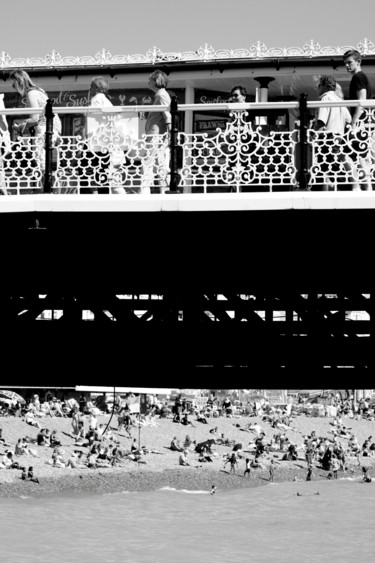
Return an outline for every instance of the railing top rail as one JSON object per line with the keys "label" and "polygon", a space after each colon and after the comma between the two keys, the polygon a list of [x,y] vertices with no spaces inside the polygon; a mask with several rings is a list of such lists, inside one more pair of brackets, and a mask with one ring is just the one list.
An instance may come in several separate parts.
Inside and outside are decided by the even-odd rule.
{"label": "railing top rail", "polygon": [[[99,107],[89,106],[57,106],[53,105],[53,112],[61,114],[72,114],[77,113],[79,114],[86,113],[91,115],[100,114],[131,112],[137,113],[144,112],[153,112],[170,111],[170,105],[142,105],[120,106]],[[1,109],[0,115],[39,114],[45,111],[43,108],[35,108],[22,107],[18,108],[9,108]]]}
{"label": "railing top rail", "polygon": [[196,110],[194,111],[209,110],[239,111],[250,110],[277,109],[292,109],[300,107],[297,99],[296,101],[282,102],[263,102],[241,103],[229,103],[229,102],[198,104],[178,104],[178,110],[181,111]]}
{"label": "railing top rail", "polygon": [[326,101],[313,101],[307,102],[307,108],[333,107],[364,107],[375,108],[375,100],[371,99],[365,100],[346,100],[330,102]]}
{"label": "railing top rail", "polygon": [[[178,111],[184,112],[189,111],[234,111],[282,109],[297,109],[299,106],[299,100],[294,101],[282,102],[268,102],[232,103],[226,102],[216,103],[178,104]],[[122,106],[99,107],[87,106],[53,106],[53,112],[60,114],[88,114],[92,115],[125,113],[144,113],[170,111],[170,105],[126,105]],[[306,106],[310,109],[314,109],[322,107],[362,107],[375,108],[375,100],[344,100],[335,102],[313,101],[308,101]],[[40,114],[44,109],[38,108],[21,107],[19,108],[1,108],[0,115],[9,115]]]}
{"label": "railing top rail", "polygon": [[45,112],[44,108],[36,108],[21,107],[17,108],[2,108],[0,111],[0,115],[22,115],[29,114],[27,115],[36,114],[40,114]]}

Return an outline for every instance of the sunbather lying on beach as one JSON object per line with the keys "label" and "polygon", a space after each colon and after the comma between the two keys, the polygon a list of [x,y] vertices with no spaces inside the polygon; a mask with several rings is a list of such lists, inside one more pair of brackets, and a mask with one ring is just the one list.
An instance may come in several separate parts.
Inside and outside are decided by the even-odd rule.
{"label": "sunbather lying on beach", "polygon": [[37,421],[33,412],[29,411],[28,411],[25,416],[25,422],[30,425],[39,428],[41,428],[41,424]]}

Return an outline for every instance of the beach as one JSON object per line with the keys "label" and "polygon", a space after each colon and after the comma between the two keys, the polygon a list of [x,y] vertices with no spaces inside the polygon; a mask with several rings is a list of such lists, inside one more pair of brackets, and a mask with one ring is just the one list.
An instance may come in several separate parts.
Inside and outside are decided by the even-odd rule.
{"label": "beach", "polygon": [[[119,439],[121,448],[128,450],[134,437],[140,444],[159,453],[149,453],[144,456],[145,463],[138,463],[129,459],[122,459],[119,466],[107,468],[57,468],[45,463],[52,458],[53,448],[31,444],[39,457],[22,455],[13,457],[22,466],[33,466],[35,476],[39,482],[21,480],[21,471],[16,469],[0,469],[0,497],[40,496],[87,493],[105,494],[126,491],[150,491],[167,487],[182,490],[210,490],[214,483],[219,490],[263,486],[269,483],[269,461],[274,460],[274,482],[299,480],[306,481],[307,465],[303,448],[304,437],[315,430],[317,436],[323,436],[332,441],[333,419],[329,417],[296,416],[291,418],[291,428],[285,432],[291,442],[297,446],[298,456],[297,461],[281,461],[284,453],[277,449],[261,456],[261,468],[251,470],[250,477],[244,475],[245,457],[254,458],[251,445],[257,435],[244,429],[248,423],[258,422],[264,431],[267,441],[280,432],[260,417],[208,418],[208,425],[191,419],[195,427],[187,427],[168,418],[155,418],[156,426],[132,427],[132,440],[122,431],[118,432],[116,414],[110,421],[110,415],[98,416],[98,422],[109,426],[114,437]],[[198,443],[213,437],[209,430],[216,428],[230,440],[242,444],[242,457],[239,461],[234,475],[229,473],[229,464],[224,466],[225,456],[233,450],[231,446],[215,445],[214,450],[217,454],[211,463],[200,463],[192,445],[187,456],[190,466],[179,466],[179,452],[169,450],[171,441],[174,436],[183,443],[187,434]],[[36,438],[38,429],[27,424],[22,418],[5,417],[0,419],[0,427],[3,431],[3,437],[11,447],[0,446],[0,454],[8,449],[13,451],[18,439],[27,436]],[[39,419],[41,426],[57,432],[62,444],[63,458],[67,460],[73,450],[81,450],[87,453],[88,448],[75,446],[75,440],[69,435],[72,431],[71,418],[47,418]],[[357,420],[343,417],[343,422],[357,437],[360,445],[370,436],[374,435],[375,422],[361,418]],[[362,466],[368,466],[370,475],[375,469],[375,456],[359,456],[360,465],[355,457],[348,458],[346,476],[360,477]],[[326,473],[315,460],[313,466],[312,481],[328,478]],[[348,440],[341,436],[340,440],[345,448]],[[339,477],[345,476],[340,469]]]}

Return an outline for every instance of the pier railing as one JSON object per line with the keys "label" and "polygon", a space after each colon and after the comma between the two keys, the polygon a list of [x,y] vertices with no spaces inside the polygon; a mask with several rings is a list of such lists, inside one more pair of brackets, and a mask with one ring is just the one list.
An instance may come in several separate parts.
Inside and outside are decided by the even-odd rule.
{"label": "pier railing", "polygon": [[[349,190],[370,189],[375,180],[375,101],[309,102],[303,93],[298,101],[241,104],[231,103],[205,104],[179,104],[173,98],[171,106],[116,106],[107,108],[75,107],[52,107],[52,101],[48,100],[45,112],[45,133],[40,136],[18,136],[12,132],[11,121],[21,115],[40,114],[40,110],[26,108],[1,110],[1,115],[9,120],[9,132],[0,129],[0,191],[5,195],[28,193],[102,193],[119,194],[177,192],[187,193],[250,192],[265,192],[299,190]],[[356,129],[350,127],[341,135],[315,130],[315,114],[321,106],[350,107],[363,106],[365,117]],[[139,134],[139,125],[145,118],[144,111],[150,112],[171,111],[172,127],[170,133],[150,136]],[[54,114],[81,115],[84,129],[73,136],[54,132]],[[186,112],[196,112],[218,123],[218,127],[207,132],[197,131],[185,133],[183,123]],[[270,126],[267,121],[270,111],[285,115],[276,126]]]}

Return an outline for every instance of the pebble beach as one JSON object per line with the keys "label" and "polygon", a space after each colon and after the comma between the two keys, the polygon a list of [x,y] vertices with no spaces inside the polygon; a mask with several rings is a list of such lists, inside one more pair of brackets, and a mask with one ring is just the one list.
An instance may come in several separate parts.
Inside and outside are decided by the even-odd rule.
{"label": "pebble beach", "polygon": [[[22,455],[14,457],[21,466],[32,466],[39,483],[21,480],[21,471],[16,469],[0,469],[0,497],[38,496],[76,494],[82,493],[104,494],[127,491],[150,491],[166,487],[189,490],[210,490],[213,484],[220,490],[248,487],[264,486],[269,483],[269,467],[271,458],[275,463],[274,482],[306,480],[307,466],[303,447],[304,437],[314,429],[317,435],[332,439],[332,418],[300,415],[291,418],[291,428],[285,432],[291,442],[297,446],[298,456],[297,461],[282,461],[283,452],[272,448],[270,453],[262,455],[260,468],[251,470],[250,477],[244,475],[246,457],[253,459],[252,444],[256,436],[252,433],[244,430],[249,422],[258,422],[265,432],[266,440],[270,440],[278,431],[260,417],[209,418],[206,425],[191,419],[195,427],[187,427],[168,418],[155,418],[156,426],[132,427],[132,440],[123,432],[117,430],[117,416],[110,419],[110,415],[98,416],[98,422],[109,426],[114,437],[119,440],[122,448],[129,450],[133,437],[142,445],[159,453],[149,453],[144,456],[145,463],[138,463],[129,459],[122,459],[119,466],[107,468],[57,468],[46,463],[52,456],[52,447],[32,445],[38,457]],[[229,464],[224,466],[225,456],[232,451],[232,446],[214,445],[213,463],[200,463],[192,446],[187,456],[190,466],[179,466],[179,452],[170,450],[170,443],[174,436],[183,443],[187,434],[198,443],[213,437],[209,430],[215,428],[227,438],[243,445],[241,458],[234,475],[229,473]],[[62,444],[63,458],[68,458],[72,451],[82,449],[86,454],[87,448],[76,447],[74,439],[70,435],[72,431],[71,418],[53,418],[47,417],[39,421],[43,427],[57,431]],[[12,451],[18,439],[27,436],[36,438],[38,429],[27,424],[22,418],[5,417],[0,419],[0,427],[3,431],[3,437],[10,445]],[[343,417],[343,422],[355,435],[361,445],[369,436],[375,436],[375,422],[363,419],[356,420]],[[368,466],[370,476],[375,476],[375,456],[360,456],[360,465],[355,457],[347,459],[348,470],[344,473],[340,469],[339,477],[361,477],[361,466]],[[314,461],[312,481],[327,479],[327,473]],[[347,439],[343,437],[339,439],[346,447]],[[1,455],[8,448],[0,445]]]}

